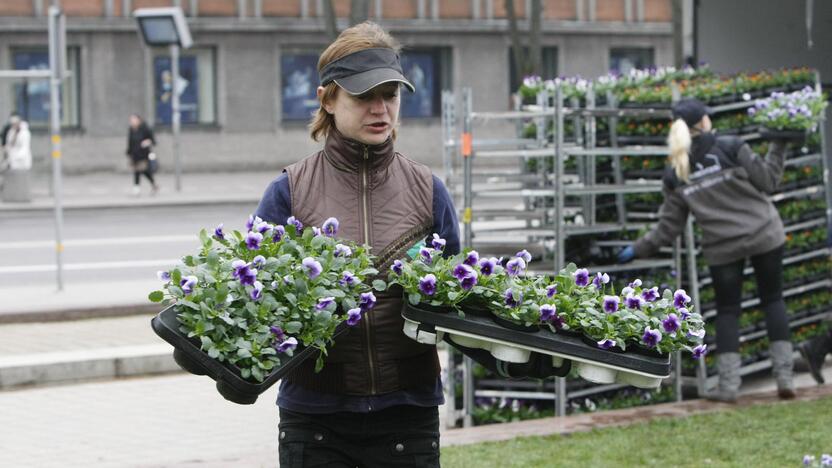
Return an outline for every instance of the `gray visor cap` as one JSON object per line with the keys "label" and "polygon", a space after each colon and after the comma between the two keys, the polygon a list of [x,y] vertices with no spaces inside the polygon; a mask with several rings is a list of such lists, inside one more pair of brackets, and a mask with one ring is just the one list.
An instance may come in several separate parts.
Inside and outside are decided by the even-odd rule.
{"label": "gray visor cap", "polygon": [[379,85],[391,82],[399,82],[412,92],[415,92],[415,88],[402,74],[395,70],[387,68],[377,68],[346,77],[339,78],[334,80],[337,85],[351,95],[360,95],[365,93]]}

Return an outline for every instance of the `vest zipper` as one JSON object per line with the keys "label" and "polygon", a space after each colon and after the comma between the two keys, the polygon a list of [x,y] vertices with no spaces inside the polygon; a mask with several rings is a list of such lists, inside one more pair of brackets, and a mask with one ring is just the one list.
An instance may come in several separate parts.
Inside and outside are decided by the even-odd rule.
{"label": "vest zipper", "polygon": [[[364,242],[369,245],[370,244],[369,221],[368,192],[368,159],[369,161],[368,146],[364,146],[361,176],[361,192],[363,215],[362,223],[364,238]],[[372,395],[376,395],[376,382],[372,347],[371,326],[371,314],[367,313],[365,316],[365,324],[364,322],[368,351],[368,359],[371,390]]]}

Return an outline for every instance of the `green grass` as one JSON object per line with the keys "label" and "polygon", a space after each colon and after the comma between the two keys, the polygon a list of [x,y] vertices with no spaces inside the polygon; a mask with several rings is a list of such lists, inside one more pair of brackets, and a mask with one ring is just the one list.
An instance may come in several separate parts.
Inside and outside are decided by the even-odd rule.
{"label": "green grass", "polygon": [[691,467],[801,467],[803,455],[810,454],[820,459],[821,453],[832,453],[832,397],[816,401],[771,404],[681,418],[671,418],[619,428],[611,428],[563,436],[528,437],[499,442],[442,448],[442,466],[446,468],[463,467],[628,467],[632,466]]}

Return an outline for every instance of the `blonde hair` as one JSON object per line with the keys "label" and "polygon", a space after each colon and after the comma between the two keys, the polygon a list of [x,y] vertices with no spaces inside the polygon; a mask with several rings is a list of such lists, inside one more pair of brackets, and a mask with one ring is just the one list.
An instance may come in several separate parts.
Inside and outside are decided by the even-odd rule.
{"label": "blonde hair", "polygon": [[690,166],[689,155],[692,141],[691,132],[686,122],[680,118],[675,120],[671,126],[668,138],[669,153],[668,158],[670,164],[679,180],[685,182],[689,181]]}
{"label": "blonde hair", "polygon": [[[328,46],[319,57],[318,66],[319,72],[328,64],[340,58],[355,52],[372,48],[389,48],[399,53],[401,49],[399,42],[395,39],[380,26],[374,22],[367,21],[344,30],[333,43]],[[313,140],[318,141],[321,136],[325,137],[335,125],[334,116],[324,110],[324,103],[332,102],[336,98],[339,88],[334,82],[326,85],[320,99],[320,105],[309,125],[310,133]],[[396,132],[395,127],[391,133],[391,137],[395,140]]]}

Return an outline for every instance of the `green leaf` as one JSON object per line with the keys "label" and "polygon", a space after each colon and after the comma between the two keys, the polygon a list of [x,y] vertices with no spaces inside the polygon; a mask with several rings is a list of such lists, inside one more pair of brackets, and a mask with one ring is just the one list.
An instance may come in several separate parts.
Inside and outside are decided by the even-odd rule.
{"label": "green leaf", "polygon": [[158,290],[151,292],[148,296],[149,300],[152,302],[156,303],[160,302],[164,299],[164,295],[163,291]]}
{"label": "green leaf", "polygon": [[421,295],[417,293],[411,293],[407,296],[409,301],[412,305],[418,305],[421,299]]}
{"label": "green leaf", "polygon": [[287,323],[286,323],[284,327],[285,332],[291,334],[296,334],[302,329],[303,325],[301,322],[297,321],[291,321]]}
{"label": "green leaf", "polygon": [[447,293],[447,296],[449,300],[453,301],[457,299],[459,295],[459,293],[452,291],[451,291]]}
{"label": "green leaf", "polygon": [[209,348],[208,349],[208,354],[210,358],[216,359],[220,354],[220,352],[218,348],[214,346],[213,346]]}
{"label": "green leaf", "polygon": [[387,285],[384,280],[377,279],[372,282],[372,287],[377,291],[384,291],[387,289]]}

